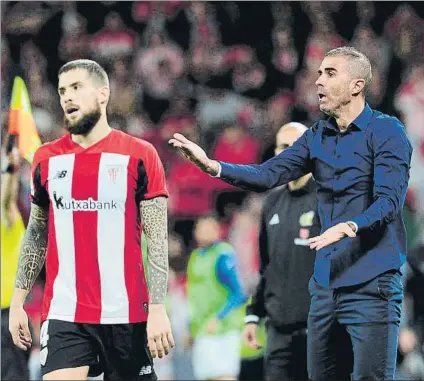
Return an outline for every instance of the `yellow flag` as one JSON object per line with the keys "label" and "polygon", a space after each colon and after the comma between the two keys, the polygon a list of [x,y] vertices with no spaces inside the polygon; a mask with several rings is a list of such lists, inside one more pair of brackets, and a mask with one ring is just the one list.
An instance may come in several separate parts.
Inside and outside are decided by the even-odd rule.
{"label": "yellow flag", "polygon": [[8,128],[10,135],[18,135],[18,146],[20,155],[31,164],[36,150],[42,144],[33,118],[31,105],[27,89],[22,78],[18,77],[15,77],[12,92],[11,103],[9,115]]}

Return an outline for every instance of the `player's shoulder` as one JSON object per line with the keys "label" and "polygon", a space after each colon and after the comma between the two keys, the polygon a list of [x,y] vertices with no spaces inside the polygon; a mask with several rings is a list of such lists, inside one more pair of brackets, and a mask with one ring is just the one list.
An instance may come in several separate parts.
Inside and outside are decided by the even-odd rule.
{"label": "player's shoulder", "polygon": [[60,155],[66,153],[69,141],[69,135],[65,135],[61,137],[52,141],[43,143],[36,151],[34,155],[34,159],[33,162],[38,164],[55,156]]}
{"label": "player's shoulder", "polygon": [[141,138],[139,138],[118,130],[114,130],[114,134],[113,138],[111,142],[114,148],[120,151],[120,153],[125,154],[143,159],[147,156],[152,153],[156,153],[155,147],[149,142]]}

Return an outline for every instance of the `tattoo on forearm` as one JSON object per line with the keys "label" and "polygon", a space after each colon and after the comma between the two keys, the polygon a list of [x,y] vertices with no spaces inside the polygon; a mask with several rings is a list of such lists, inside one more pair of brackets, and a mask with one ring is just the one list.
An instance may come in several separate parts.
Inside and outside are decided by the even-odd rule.
{"label": "tattoo on forearm", "polygon": [[41,270],[45,260],[47,251],[48,233],[48,210],[42,208],[33,204],[32,206],[27,229],[22,243],[15,285],[18,289],[30,290],[37,278]]}
{"label": "tattoo on forearm", "polygon": [[148,266],[150,289],[150,303],[155,304],[164,303],[167,291],[169,266],[168,259],[168,234],[167,211],[167,199],[164,197],[158,197],[148,200],[143,200],[140,204],[140,210],[143,228],[147,240],[148,252]]}

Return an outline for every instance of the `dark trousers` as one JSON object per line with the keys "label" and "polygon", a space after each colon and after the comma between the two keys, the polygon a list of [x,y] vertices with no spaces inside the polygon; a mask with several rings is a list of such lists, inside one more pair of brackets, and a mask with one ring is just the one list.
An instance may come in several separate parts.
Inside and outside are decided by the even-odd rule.
{"label": "dark trousers", "polygon": [[389,271],[363,284],[335,289],[324,288],[312,277],[309,284],[309,290],[311,294],[311,303],[308,321],[308,372],[310,380],[393,380],[395,371],[399,328],[403,296],[403,287],[400,271]]}
{"label": "dark trousers", "polygon": [[267,344],[264,358],[265,362],[265,380],[307,380],[307,370],[306,361],[307,355],[306,346],[307,342],[306,335],[306,328],[292,330],[278,329],[268,322],[267,327]]}
{"label": "dark trousers", "polygon": [[9,331],[9,309],[2,309],[1,312],[1,380],[28,380],[29,376],[28,363],[30,350],[24,351],[15,346],[13,342],[12,337]]}

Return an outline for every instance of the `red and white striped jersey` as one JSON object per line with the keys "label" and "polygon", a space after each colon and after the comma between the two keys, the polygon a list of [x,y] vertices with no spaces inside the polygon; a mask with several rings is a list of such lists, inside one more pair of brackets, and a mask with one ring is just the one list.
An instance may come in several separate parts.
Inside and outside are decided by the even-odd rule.
{"label": "red and white striped jersey", "polygon": [[168,197],[163,166],[155,148],[149,143],[113,129],[108,136],[86,149],[73,142],[69,135],[44,145],[36,152],[32,166],[31,199],[34,204],[49,208],[49,229],[46,265],[46,281],[41,319],[55,319],[73,322],[109,324],[132,323],[146,321],[149,299],[142,258],[141,239],[142,230],[139,207],[140,201],[160,196]]}

